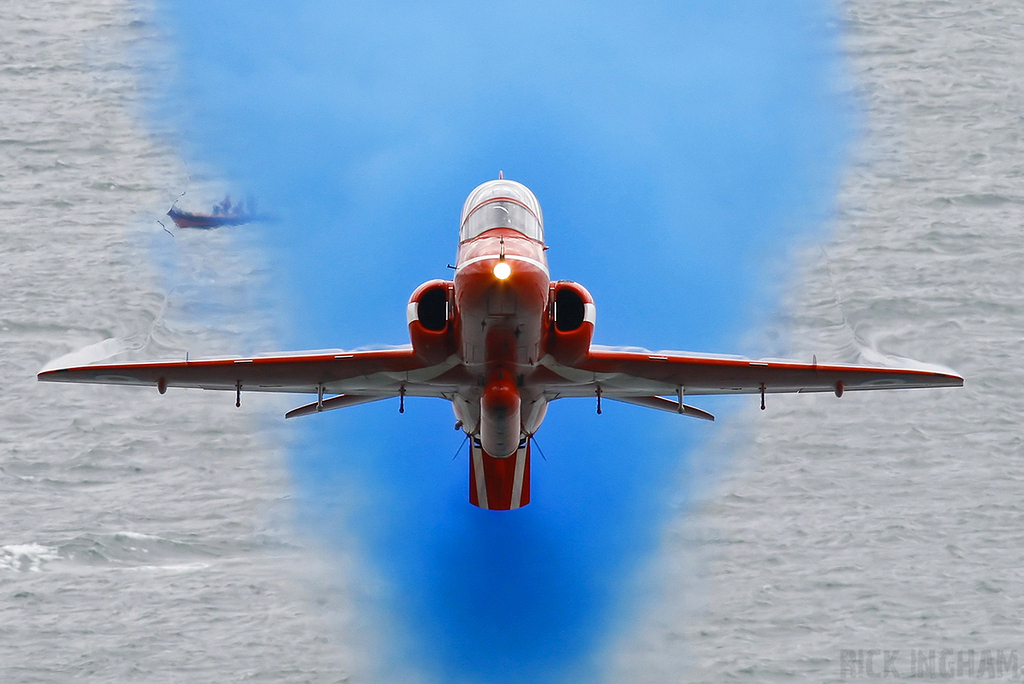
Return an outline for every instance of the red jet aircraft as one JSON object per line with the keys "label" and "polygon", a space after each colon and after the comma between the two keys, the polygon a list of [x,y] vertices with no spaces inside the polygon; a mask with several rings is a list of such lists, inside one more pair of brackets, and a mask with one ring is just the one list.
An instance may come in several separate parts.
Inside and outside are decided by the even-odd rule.
{"label": "red jet aircraft", "polygon": [[454,281],[430,280],[413,291],[406,312],[412,346],[389,350],[305,352],[247,358],[91,365],[39,372],[42,381],[154,386],[163,394],[169,386],[234,391],[239,406],[241,391],[315,393],[317,400],[286,413],[289,418],[398,396],[402,412],[406,395],[451,400],[459,427],[471,438],[469,497],[473,505],[492,510],[513,510],[530,502],[530,442],[542,423],[550,401],[568,397],[594,397],[600,414],[602,397],[712,421],[713,415],[684,403],[685,395],[726,394],[758,394],[775,393],[843,391],[962,386],[961,376],[921,370],[763,361],[705,355],[618,350],[591,345],[597,308],[587,289],[573,281],[551,281],[546,260],[541,209],[534,194],[520,183],[500,178],[477,186],[464,203]]}

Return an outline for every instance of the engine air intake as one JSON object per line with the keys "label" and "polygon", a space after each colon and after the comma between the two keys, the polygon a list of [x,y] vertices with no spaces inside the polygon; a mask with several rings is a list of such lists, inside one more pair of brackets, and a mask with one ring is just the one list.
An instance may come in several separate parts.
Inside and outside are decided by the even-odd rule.
{"label": "engine air intake", "polygon": [[420,323],[426,330],[438,332],[445,330],[448,324],[448,292],[447,287],[442,285],[429,289],[423,293],[418,302],[418,318]]}
{"label": "engine air intake", "polygon": [[555,325],[557,330],[561,332],[570,332],[578,329],[583,323],[585,319],[585,302],[580,293],[574,289],[566,287],[557,289],[555,297]]}
{"label": "engine air intake", "polygon": [[411,343],[418,357],[426,363],[439,363],[454,352],[451,321],[452,315],[450,300],[451,281],[433,280],[423,284],[412,293],[407,309],[407,318]]}
{"label": "engine air intake", "polygon": [[593,335],[596,316],[596,309],[591,295],[582,285],[569,281],[559,281],[551,284],[552,328],[548,343],[548,350],[559,362],[570,365],[582,357],[588,352]]}

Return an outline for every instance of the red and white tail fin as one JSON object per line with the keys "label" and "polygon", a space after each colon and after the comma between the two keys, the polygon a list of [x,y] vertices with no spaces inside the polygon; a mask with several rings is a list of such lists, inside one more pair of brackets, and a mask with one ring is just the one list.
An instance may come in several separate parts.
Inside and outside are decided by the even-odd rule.
{"label": "red and white tail fin", "polygon": [[523,507],[530,502],[530,439],[509,458],[495,458],[490,456],[478,445],[471,440],[470,479],[470,501],[473,505],[490,510],[511,510]]}

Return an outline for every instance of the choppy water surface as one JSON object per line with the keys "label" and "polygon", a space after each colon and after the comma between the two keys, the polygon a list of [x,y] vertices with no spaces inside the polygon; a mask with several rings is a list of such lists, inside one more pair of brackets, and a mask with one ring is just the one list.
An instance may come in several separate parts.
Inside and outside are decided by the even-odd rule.
{"label": "choppy water surface", "polygon": [[[650,618],[641,644],[626,650],[633,681],[817,680],[868,678],[867,665],[843,667],[843,651],[876,649],[873,674],[930,681],[1010,674],[982,667],[982,652],[1023,653],[1022,457],[1024,320],[1024,117],[1024,10],[1012,2],[952,3],[865,1],[844,3],[856,89],[865,107],[865,134],[842,190],[832,243],[809,249],[792,294],[792,314],[779,318],[793,357],[872,363],[898,355],[948,365],[967,377],[965,388],[954,391],[772,398],[764,414],[751,406],[739,431],[730,469],[695,516],[680,515],[664,542],[670,600]],[[884,672],[884,651],[890,651],[892,670]],[[939,672],[943,650],[951,667]]]}
{"label": "choppy water surface", "polygon": [[272,346],[270,327],[257,295],[261,270],[245,244],[227,232],[167,234],[157,222],[181,191],[202,195],[207,184],[135,124],[139,67],[132,59],[151,31],[126,2],[5,3],[0,9],[0,382],[0,676],[3,682],[130,681],[341,681],[346,645],[331,643],[341,631],[322,624],[301,581],[317,571],[282,531],[288,490],[274,435],[258,427],[267,415],[279,416],[277,402],[256,399],[238,412],[231,396],[200,393],[112,392],[37,384],[34,374],[48,361],[89,346],[78,358],[99,358],[124,346],[143,356],[180,358],[186,354],[239,353]]}
{"label": "choppy water surface", "polygon": [[[1024,9],[1010,0],[960,3],[859,1],[844,3],[854,87],[865,107],[865,133],[843,185],[833,240],[796,256],[790,304],[758,338],[796,358],[866,362],[901,356],[952,366],[968,379],[963,390],[843,396],[771,397],[763,414],[752,404],[720,429],[700,472],[682,474],[707,482],[699,509],[682,511],[666,534],[653,582],[662,583],[634,631],[609,648],[610,679],[621,682],[834,680],[868,676],[842,667],[844,651],[901,651],[890,663],[902,679],[915,672],[917,651],[1019,651],[1024,665],[1021,427],[1024,342],[1024,117]],[[283,407],[274,398],[247,398],[240,412],[229,395],[41,385],[33,377],[51,359],[87,348],[80,358],[98,358],[121,347],[146,358],[248,352],[275,346],[258,251],[239,231],[167,234],[157,222],[175,197],[216,199],[217,181],[185,166],[136,121],[140,69],[133,56],[153,35],[142,14],[115,0],[0,8],[0,570],[0,679],[13,682],[114,681],[344,681],[359,670],[359,642],[348,623],[344,572],[322,572],[315,550],[303,549],[289,528],[288,485],[275,424]]]}

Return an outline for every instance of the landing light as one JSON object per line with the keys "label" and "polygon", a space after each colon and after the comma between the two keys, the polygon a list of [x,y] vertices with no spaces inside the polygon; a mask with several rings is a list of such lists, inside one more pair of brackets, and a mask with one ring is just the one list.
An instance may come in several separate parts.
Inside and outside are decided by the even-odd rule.
{"label": "landing light", "polygon": [[499,261],[495,266],[493,270],[494,276],[500,280],[505,280],[511,275],[511,267],[506,261]]}

